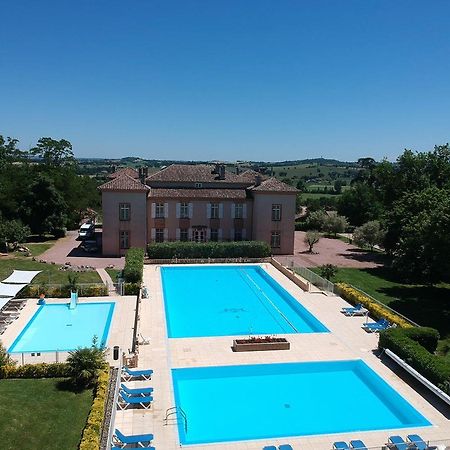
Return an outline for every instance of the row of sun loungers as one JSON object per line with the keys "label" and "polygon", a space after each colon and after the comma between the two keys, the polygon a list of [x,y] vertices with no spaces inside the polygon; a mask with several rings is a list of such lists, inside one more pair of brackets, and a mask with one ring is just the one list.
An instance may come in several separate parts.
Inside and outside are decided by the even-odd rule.
{"label": "row of sun loungers", "polygon": [[20,310],[25,306],[25,301],[21,300],[10,300],[0,311],[0,334],[3,334],[7,327],[18,318],[20,314]]}
{"label": "row of sun loungers", "polygon": [[[401,437],[397,435],[393,436],[390,436],[386,445],[388,449],[395,450],[431,450],[436,449],[436,447],[428,445],[419,435],[415,434],[409,434],[406,441]],[[354,449],[361,450],[367,450],[367,447],[362,440],[351,440],[349,445],[343,441],[338,441],[333,443],[333,449],[338,450],[350,450]]]}
{"label": "row of sun loungers", "polygon": [[[374,332],[380,332],[392,326],[387,319],[381,319],[376,322],[372,323],[365,323],[362,327],[365,331],[373,333]],[[351,317],[356,316],[368,316],[368,310],[360,303],[353,307],[345,307],[341,309],[341,312],[347,316]]]}
{"label": "row of sun loungers", "polygon": [[292,446],[288,444],[282,444],[277,447],[275,446],[266,446],[262,449],[265,450],[293,450]]}
{"label": "row of sun loungers", "polygon": [[137,445],[138,447],[150,449],[155,450],[155,447],[151,447],[151,442],[154,438],[153,434],[131,435],[125,435],[116,428],[113,437],[114,446],[113,444],[112,449],[118,449],[123,448],[127,445]]}

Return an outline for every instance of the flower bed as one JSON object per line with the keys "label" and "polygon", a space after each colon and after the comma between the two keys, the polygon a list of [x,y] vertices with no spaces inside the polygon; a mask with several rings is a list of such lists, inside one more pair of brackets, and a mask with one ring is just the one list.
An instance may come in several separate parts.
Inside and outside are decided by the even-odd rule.
{"label": "flower bed", "polygon": [[246,339],[239,339],[233,340],[233,344],[232,349],[234,352],[253,351],[281,350],[290,350],[290,343],[284,338],[279,338],[267,336],[265,337],[253,337]]}

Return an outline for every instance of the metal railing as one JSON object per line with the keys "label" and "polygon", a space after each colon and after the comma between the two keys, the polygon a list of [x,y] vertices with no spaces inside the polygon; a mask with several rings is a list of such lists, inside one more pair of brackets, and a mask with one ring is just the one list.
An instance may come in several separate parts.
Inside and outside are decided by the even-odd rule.
{"label": "metal railing", "polygon": [[291,269],[300,276],[319,288],[324,291],[332,294],[336,294],[335,285],[331,281],[327,280],[316,274],[316,273],[305,267],[292,265]]}

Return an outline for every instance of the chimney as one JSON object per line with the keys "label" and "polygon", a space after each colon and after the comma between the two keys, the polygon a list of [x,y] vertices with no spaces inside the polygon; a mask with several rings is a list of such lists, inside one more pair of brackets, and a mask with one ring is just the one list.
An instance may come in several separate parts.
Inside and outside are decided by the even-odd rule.
{"label": "chimney", "polygon": [[261,184],[262,180],[262,176],[259,174],[255,176],[255,186],[259,186]]}
{"label": "chimney", "polygon": [[138,175],[140,180],[144,185],[145,183],[145,179],[147,178],[148,174],[148,168],[146,167],[140,167],[138,170]]}
{"label": "chimney", "polygon": [[240,170],[239,165],[236,165],[236,175],[240,175]]}
{"label": "chimney", "polygon": [[225,180],[225,166],[224,164],[220,164],[218,168],[218,179],[221,180]]}
{"label": "chimney", "polygon": [[111,167],[112,173],[116,172],[116,165],[112,165]]}

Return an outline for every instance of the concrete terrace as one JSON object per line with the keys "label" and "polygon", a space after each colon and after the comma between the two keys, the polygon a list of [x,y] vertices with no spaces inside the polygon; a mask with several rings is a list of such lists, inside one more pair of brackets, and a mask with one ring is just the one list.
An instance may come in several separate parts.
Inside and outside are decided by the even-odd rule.
{"label": "concrete terrace", "polygon": [[[431,422],[434,426],[422,428],[349,433],[276,439],[193,445],[187,447],[197,450],[222,450],[226,449],[247,450],[260,450],[263,446],[290,443],[294,449],[319,450],[328,450],[332,448],[332,443],[337,440],[363,439],[368,446],[381,448],[389,435],[398,434],[403,436],[414,431],[426,439],[441,440],[450,438],[450,420],[410,386],[373,354],[378,342],[378,335],[366,333],[361,327],[366,319],[362,317],[347,317],[340,313],[340,309],[348,305],[343,299],[324,295],[320,293],[306,293],[270,264],[263,264],[264,269],[323,323],[331,333],[313,334],[291,334],[286,336],[291,343],[291,351],[276,351],[233,353],[231,349],[233,336],[221,337],[167,339],[166,325],[159,266],[144,266],[144,284],[149,288],[150,299],[142,299],[140,317],[140,333],[150,339],[150,345],[140,345],[139,350],[139,368],[153,368],[154,374],[151,382],[136,382],[129,385],[150,386],[154,388],[154,401],[150,410],[117,411],[115,426],[127,434],[153,433],[155,437],[153,444],[157,449],[172,450],[180,448],[176,425],[164,425],[165,410],[175,405],[170,372],[170,368],[289,362],[362,359]],[[360,410],[356,409],[354,414],[371,414],[362,404]],[[349,407],[354,407],[349,396]]]}

